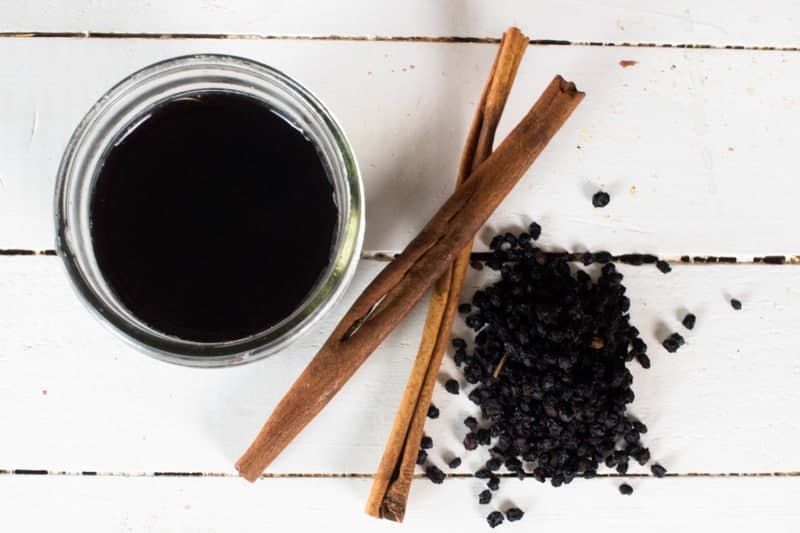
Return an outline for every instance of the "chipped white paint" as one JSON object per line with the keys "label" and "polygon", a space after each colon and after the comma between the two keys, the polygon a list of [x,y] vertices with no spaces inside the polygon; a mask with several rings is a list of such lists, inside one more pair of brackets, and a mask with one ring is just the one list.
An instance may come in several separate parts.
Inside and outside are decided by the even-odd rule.
{"label": "chipped white paint", "polygon": [[[384,263],[364,260],[343,304],[314,331],[281,354],[249,366],[209,371],[169,366],[134,352],[93,319],[72,293],[56,257],[0,257],[0,470],[101,471],[115,476],[0,475],[0,517],[4,531],[291,531],[333,526],[361,531],[396,531],[394,525],[367,519],[361,512],[371,481],[365,478],[272,478],[250,485],[236,478],[231,464],[324,339],[345,307]],[[545,246],[678,255],[760,255],[797,253],[796,164],[800,52],[642,47],[538,46],[529,49],[499,135],[505,134],[555,72],[576,80],[589,97],[478,237],[478,249],[490,232],[537,218],[543,225]],[[474,503],[483,482],[453,478],[441,487],[415,481],[405,531],[481,530],[488,510],[518,504],[530,514],[520,526],[545,531],[695,530],[798,530],[800,518],[794,499],[798,486],[800,426],[797,422],[800,271],[796,266],[679,265],[666,277],[651,267],[624,267],[635,322],[651,345],[652,370],[635,369],[633,412],[648,423],[647,443],[655,457],[681,478],[631,478],[636,493],[628,499],[617,495],[618,477],[583,481],[559,490],[507,479],[490,507]],[[279,67],[311,88],[339,117],[355,147],[364,174],[367,199],[366,251],[399,251],[450,192],[462,141],[496,47],[484,44],[235,39],[67,39],[0,37],[0,248],[52,249],[52,187],[62,150],[79,119],[106,89],[137,68],[170,56],[199,52],[237,53]],[[590,0],[295,1],[187,0],[164,2],[32,0],[0,3],[0,32],[183,33],[324,36],[497,37],[508,24],[520,25],[536,40],[800,47],[797,2]],[[270,468],[276,474],[370,474],[376,466],[417,347],[425,306],[420,306],[387,340],[328,407]],[[475,409],[463,395],[455,397],[438,388],[433,398],[444,414],[426,428],[437,444],[430,457],[439,466],[460,448],[461,420]],[[656,342],[678,325],[686,308],[698,314],[698,323],[677,355],[667,355]],[[613,195],[608,209],[593,210],[589,198],[601,186]],[[780,477],[685,477],[693,473],[786,474]],[[203,472],[220,477],[184,478],[152,477],[152,472]],[[486,450],[467,455],[460,472],[472,471]],[[471,272],[465,295],[488,275]],[[735,313],[726,302],[732,295],[744,301],[744,310]],[[442,377],[454,371],[447,359]]]}
{"label": "chipped white paint", "polygon": [[136,2],[132,0],[109,0],[101,2],[90,0],[29,0],[8,5],[0,18],[0,31],[197,33],[224,34],[326,36],[331,35],[374,36],[496,37],[510,24],[522,26],[533,38],[585,42],[614,42],[772,46],[800,46],[800,34],[797,28],[796,3],[791,0],[773,0],[757,3],[741,0],[705,0],[701,2],[686,0],[393,0],[339,0],[335,2],[321,2],[314,0],[232,0],[221,2],[202,0],[175,0],[168,2]]}
{"label": "chipped white paint", "polygon": [[[521,522],[501,525],[503,531],[539,531],[615,533],[636,528],[649,533],[673,533],[677,531],[696,531],[699,525],[710,531],[742,532],[755,531],[796,531],[800,524],[796,502],[798,478],[695,479],[691,478],[637,479],[630,481],[636,492],[627,498],[618,494],[619,479],[576,480],[572,485],[556,489],[531,481],[505,480],[491,505],[478,506],[477,495],[485,486],[480,480],[452,479],[437,487],[425,479],[413,484],[406,521],[400,525],[367,517],[362,511],[370,487],[370,479],[274,479],[258,481],[254,487],[237,478],[122,478],[54,477],[45,481],[38,476],[0,477],[4,530],[20,533],[37,533],[51,530],[85,532],[107,532],[126,531],[160,533],[180,531],[210,533],[249,533],[332,530],[376,533],[464,531],[469,532],[490,531],[484,520],[488,512],[517,505],[528,512]],[[33,501],[38,502],[40,512],[32,512]]]}
{"label": "chipped white paint", "polygon": [[[0,404],[0,426],[14,430],[0,441],[0,468],[150,472],[165,471],[234,473],[233,464],[268,414],[325,339],[348,304],[385,263],[363,261],[343,303],[319,327],[284,352],[256,364],[220,370],[189,369],[165,364],[135,352],[101,325],[76,301],[56,257],[0,257],[0,292],[6,305],[0,306]],[[800,471],[800,458],[790,452],[800,439],[800,430],[791,407],[800,404],[800,363],[793,353],[800,343],[798,295],[789,288],[800,286],[800,270],[795,266],[677,266],[666,276],[652,266],[622,267],[632,301],[632,318],[649,345],[653,368],[647,372],[634,366],[636,400],[632,410],[651,427],[645,442],[673,473]],[[425,308],[420,305],[371,357],[327,408],[273,465],[270,471],[284,473],[370,473],[376,467],[416,350]],[[440,465],[450,452],[462,453],[463,418],[476,411],[465,395],[452,396],[439,387],[433,399],[444,415],[426,426],[437,445],[430,456]],[[685,334],[687,346],[670,356],[657,343],[675,329]],[[698,316],[696,330],[687,333],[678,322],[687,308]],[[489,275],[471,270],[464,298]],[[465,455],[465,466],[475,468],[486,452]],[[733,295],[742,301],[745,309],[735,313],[727,301]],[[454,374],[449,358],[442,369],[442,379]]]}
{"label": "chipped white paint", "polygon": [[[673,256],[682,254],[753,255],[797,253],[795,235],[782,229],[800,226],[800,210],[795,209],[795,195],[784,193],[796,187],[794,147],[800,145],[800,133],[794,118],[800,111],[800,53],[738,51],[569,47],[532,47],[526,55],[498,136],[502,136],[521,117],[555,72],[577,81],[589,96],[490,221],[487,232],[538,218],[545,228],[544,243],[553,247],[607,249],[619,253],[637,251]],[[268,41],[0,39],[0,56],[6,75],[0,87],[0,171],[8,186],[0,199],[0,248],[52,248],[52,189],[61,154],[78,120],[105,90],[134,70],[167,57],[196,52],[234,53],[270,63],[302,81],[337,114],[353,144],[365,178],[367,214],[365,250],[401,250],[452,190],[459,153],[482,84],[496,50],[496,45],[460,44]],[[606,209],[594,209],[589,198],[601,186],[613,195]],[[30,140],[31,123],[38,109],[38,128]],[[620,68],[622,59],[639,61],[634,67]]]}

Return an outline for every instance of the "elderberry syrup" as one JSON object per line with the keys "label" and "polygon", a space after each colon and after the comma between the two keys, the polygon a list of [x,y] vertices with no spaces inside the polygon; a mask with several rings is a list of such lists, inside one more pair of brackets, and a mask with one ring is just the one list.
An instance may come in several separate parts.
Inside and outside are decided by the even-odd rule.
{"label": "elderberry syrup", "polygon": [[336,234],[338,212],[332,182],[313,142],[301,130],[263,102],[238,92],[209,92],[187,93],[159,104],[138,119],[107,149],[89,200],[91,241],[99,270],[123,306],[146,325],[170,336],[197,342],[226,342],[253,335],[280,323],[298,309],[329,266]]}

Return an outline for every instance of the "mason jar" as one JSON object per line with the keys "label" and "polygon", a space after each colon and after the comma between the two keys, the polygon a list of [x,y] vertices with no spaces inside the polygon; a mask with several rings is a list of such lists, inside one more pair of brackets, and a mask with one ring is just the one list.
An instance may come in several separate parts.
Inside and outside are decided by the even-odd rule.
{"label": "mason jar", "polygon": [[[364,230],[363,187],[353,151],[342,130],[330,112],[308,89],[278,70],[245,58],[222,55],[189,55],[160,62],[135,72],[112,88],[90,109],[69,140],[58,173],[55,194],[56,249],[78,294],[92,312],[124,339],[147,354],[168,362],[199,367],[219,367],[253,361],[284,348],[320,320],[335,304],[351,280],[360,256]],[[122,138],[156,107],[170,100],[205,92],[226,92],[237,93],[260,101],[301,131],[314,145],[333,189],[338,214],[327,268],[299,306],[283,320],[251,335],[222,342],[201,342],[185,339],[154,329],[127,308],[104,277],[94,251],[91,232],[91,202],[94,186],[107,154]]]}

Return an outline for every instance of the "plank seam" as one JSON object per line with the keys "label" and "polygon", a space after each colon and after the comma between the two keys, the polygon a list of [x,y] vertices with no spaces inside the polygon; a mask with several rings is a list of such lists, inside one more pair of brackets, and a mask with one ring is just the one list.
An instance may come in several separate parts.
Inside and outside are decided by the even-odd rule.
{"label": "plank seam", "polygon": [[[493,37],[455,36],[391,36],[369,35],[316,35],[282,34],[230,33],[188,33],[140,32],[101,32],[87,31],[81,32],[39,31],[0,31],[0,38],[65,38],[88,39],[138,39],[157,40],[180,39],[215,40],[283,40],[308,41],[388,42],[459,43],[486,44],[498,44],[500,39]],[[800,46],[754,45],[725,45],[706,43],[668,43],[589,41],[578,41],[558,39],[530,39],[530,44],[536,46],[569,46],[592,47],[703,49],[796,52],[800,51]]]}
{"label": "plank seam", "polygon": [[[673,264],[691,264],[695,265],[706,264],[752,264],[775,265],[800,265],[800,254],[755,256],[740,256],[688,255],[657,257],[649,254],[626,253],[624,254],[610,255],[613,262],[632,264],[636,263],[635,256],[647,255],[651,259],[641,266],[655,263],[658,259]],[[55,249],[0,249],[0,256],[43,256],[54,257],[58,255]],[[390,262],[398,256],[400,252],[388,251],[366,251],[361,254],[361,260],[384,262]],[[553,255],[566,255],[568,261],[580,262],[585,252],[550,251],[546,253]],[[477,262],[484,262],[491,258],[491,252],[472,252],[471,260]]]}
{"label": "plank seam", "polygon": [[[119,477],[142,478],[172,478],[195,477],[226,478],[239,478],[237,473],[189,471],[124,472],[83,470],[77,471],[37,469],[0,469],[0,476],[49,476],[72,477]],[[665,477],[678,478],[759,478],[782,477],[800,477],[800,471],[780,471],[776,472],[668,472]],[[370,479],[374,477],[374,473],[264,473],[259,479],[299,479],[303,478],[326,479],[352,478],[363,479]],[[630,473],[626,474],[612,473],[597,474],[596,478],[653,478],[652,474],[640,473]],[[446,477],[456,479],[465,479],[474,478],[474,474],[462,473],[448,473]],[[498,477],[507,478],[517,478],[516,474],[510,473],[497,473]],[[422,473],[418,473],[413,476],[417,479],[423,479],[427,476]],[[525,477],[533,478],[532,473]]]}

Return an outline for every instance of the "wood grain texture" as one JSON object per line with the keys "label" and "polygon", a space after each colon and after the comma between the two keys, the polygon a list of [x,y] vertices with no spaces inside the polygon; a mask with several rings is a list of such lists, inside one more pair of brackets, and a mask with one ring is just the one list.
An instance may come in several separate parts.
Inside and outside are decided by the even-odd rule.
{"label": "wood grain texture", "polygon": [[[145,531],[149,533],[184,531],[203,533],[285,531],[307,531],[321,528],[366,532],[398,532],[398,525],[372,519],[359,511],[369,488],[370,479],[270,479],[252,486],[241,480],[229,478],[194,478],[184,479],[0,476],[4,529],[18,533],[36,533],[52,529],[57,522],[59,531],[74,532]],[[488,531],[484,517],[491,510],[517,505],[529,513],[518,524],[502,524],[509,531],[587,531],[611,533],[641,528],[653,533],[702,530],[738,532],[755,531],[795,531],[800,525],[800,512],[795,505],[800,478],[734,479],[647,479],[629,481],[636,491],[631,497],[621,497],[617,490],[620,479],[578,480],[568,487],[556,489],[528,481],[509,480],[502,483],[494,505],[478,506],[477,496],[484,484],[477,480],[447,480],[439,487],[423,479],[412,493],[409,509],[402,531],[433,533],[444,531]],[[48,512],[32,512],[32,500]]]}
{"label": "wood grain texture", "polygon": [[[146,472],[196,472],[236,474],[232,464],[264,419],[323,342],[354,297],[383,265],[373,261],[363,261],[342,303],[321,325],[286,351],[251,366],[214,370],[180,368],[148,358],[118,340],[79,305],[55,257],[9,257],[0,259],[0,331],[0,426],[7,428],[0,440],[0,469],[22,468],[77,471]],[[631,410],[651,427],[645,441],[655,457],[674,473],[781,472],[800,471],[800,460],[794,452],[800,430],[793,408],[800,402],[798,344],[800,270],[790,266],[677,266],[666,276],[651,267],[622,267],[632,302],[632,317],[650,347],[653,369],[633,368],[636,399]],[[324,416],[315,419],[271,466],[272,473],[372,473],[379,459],[414,356],[426,308],[420,304],[330,403]],[[461,450],[462,419],[476,410],[463,394],[456,397],[437,387],[433,399],[443,416],[425,425],[436,444],[430,459],[439,466]],[[666,354],[656,341],[672,331],[682,331],[688,342],[676,355]],[[486,456],[485,450],[467,455],[460,472],[472,472]],[[464,293],[487,281],[488,272],[470,270]],[[697,315],[697,327],[687,334],[678,323],[687,308]],[[452,361],[446,355],[440,382],[453,374]],[[743,311],[733,311],[727,301],[732,295],[743,301]]]}
{"label": "wood grain texture", "polygon": [[148,3],[125,0],[97,2],[90,0],[34,0],[10,3],[2,8],[0,31],[200,33],[216,34],[287,35],[464,36],[495,39],[511,24],[519,26],[534,38],[586,42],[617,42],[689,44],[799,46],[800,38],[797,28],[797,4],[789,0],[774,0],[764,3],[755,3],[744,0],[708,0],[701,2],[686,0],[534,0],[438,0],[396,0],[377,2],[366,0],[340,0],[336,2],[269,0],[182,0]]}
{"label": "wood grain texture", "polygon": [[[507,105],[507,117],[520,117],[554,71],[581,82],[581,89],[592,95],[553,142],[532,171],[497,210],[478,240],[479,247],[493,230],[538,219],[544,227],[543,241],[547,246],[649,252],[662,255],[707,254],[742,256],[797,253],[797,239],[783,228],[800,226],[800,212],[795,207],[794,152],[800,137],[794,118],[800,110],[800,54],[776,52],[568,47],[532,47]],[[354,146],[364,176],[367,212],[366,251],[401,250],[450,193],[460,149],[494,46],[474,44],[303,42],[0,39],[0,61],[5,77],[0,89],[0,248],[53,248],[52,201],[54,178],[64,146],[79,119],[108,87],[138,68],[167,57],[194,52],[222,52],[247,56],[279,67],[311,88],[338,116]],[[613,195],[606,209],[593,209],[590,197],[601,186]],[[501,122],[497,138],[504,138],[514,121]],[[621,58],[639,61],[634,67],[620,68]]]}

